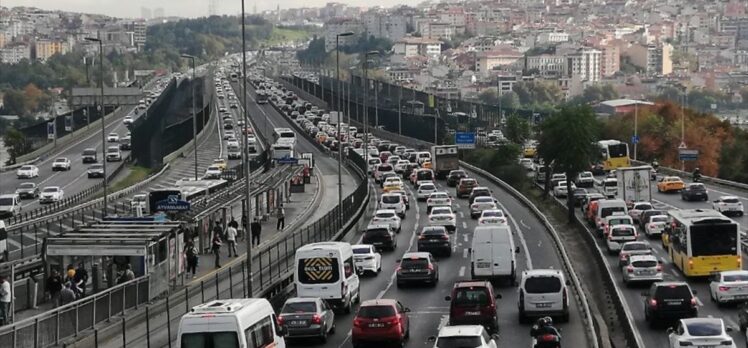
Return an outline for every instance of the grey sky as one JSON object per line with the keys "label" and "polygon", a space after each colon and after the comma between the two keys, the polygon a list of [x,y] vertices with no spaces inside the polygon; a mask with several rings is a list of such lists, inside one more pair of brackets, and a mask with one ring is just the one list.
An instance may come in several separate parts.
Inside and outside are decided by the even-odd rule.
{"label": "grey sky", "polygon": [[[141,6],[153,9],[161,7],[167,16],[197,17],[208,15],[208,0],[92,0],[0,0],[0,4],[5,7],[24,6],[37,7],[42,9],[104,14],[119,17],[141,17]],[[245,0],[246,12],[251,13],[255,4],[258,11],[273,9],[279,4],[284,8],[293,8],[317,6],[321,6],[333,0]],[[237,0],[218,0],[218,12],[224,14],[238,14],[241,10],[241,2]],[[341,2],[356,6],[366,6],[372,4],[364,0],[337,0]],[[401,0],[380,0],[375,4],[382,6],[392,6],[405,1]]]}

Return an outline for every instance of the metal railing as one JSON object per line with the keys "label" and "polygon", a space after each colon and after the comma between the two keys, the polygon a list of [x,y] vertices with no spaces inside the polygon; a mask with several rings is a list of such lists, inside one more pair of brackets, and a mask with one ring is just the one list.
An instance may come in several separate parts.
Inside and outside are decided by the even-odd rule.
{"label": "metal railing", "polygon": [[[703,182],[707,182],[715,184],[744,190],[748,190],[748,184],[732,181],[721,179],[719,178],[702,175],[700,180]],[[657,170],[661,173],[679,176],[683,178],[691,177],[692,173],[683,171],[677,169],[659,166]],[[632,163],[639,165],[649,165],[651,164],[646,162],[640,161],[636,161],[632,160]]]}

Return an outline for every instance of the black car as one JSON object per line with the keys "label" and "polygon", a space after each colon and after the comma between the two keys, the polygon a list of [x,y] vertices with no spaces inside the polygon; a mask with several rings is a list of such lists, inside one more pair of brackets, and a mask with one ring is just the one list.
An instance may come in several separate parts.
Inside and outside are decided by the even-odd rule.
{"label": "black car", "polygon": [[16,192],[22,200],[27,198],[32,199],[38,198],[40,193],[39,187],[35,183],[27,182],[25,183],[21,183],[16,190]]}
{"label": "black car", "polygon": [[387,249],[394,251],[397,246],[397,240],[394,232],[389,225],[371,225],[364,231],[362,239],[362,244],[369,244],[380,250]]}
{"label": "black car", "polygon": [[425,226],[422,230],[418,238],[417,247],[417,251],[429,252],[446,256],[451,256],[452,246],[448,232],[444,226]]}
{"label": "black car", "polygon": [[687,282],[656,282],[650,286],[650,289],[642,294],[645,298],[644,304],[645,312],[645,318],[651,327],[661,323],[666,323],[679,320],[679,319],[696,317],[698,313],[697,304],[694,290],[693,292]]}
{"label": "black car", "polygon": [[413,169],[421,167],[416,163],[408,163],[404,168],[402,175],[404,180],[409,180],[411,172],[412,174]]}
{"label": "black car", "polygon": [[682,200],[690,201],[695,200],[699,200],[708,201],[708,193],[705,185],[701,183],[689,183],[681,192],[681,196]]}
{"label": "black car", "polygon": [[398,289],[408,283],[427,283],[435,287],[439,279],[439,272],[437,264],[431,253],[425,252],[408,252],[403,255],[396,272],[396,281]]}
{"label": "black car", "polygon": [[586,189],[582,188],[577,188],[573,190],[573,197],[575,205],[576,206],[581,206],[583,199],[587,197],[588,192]]}
{"label": "black car", "polygon": [[121,142],[119,146],[120,150],[130,150],[131,148],[131,144],[128,140],[127,142]]}
{"label": "black car", "polygon": [[464,178],[468,176],[464,170],[453,170],[451,171],[450,171],[447,177],[447,185],[450,187],[455,187],[461,178]]}
{"label": "black car", "polygon": [[104,172],[103,165],[99,164],[94,164],[88,168],[87,173],[88,178],[103,178],[104,176]]}
{"label": "black car", "polygon": [[646,210],[642,212],[639,218],[640,227],[641,229],[645,229],[646,225],[649,221],[652,216],[659,215],[667,215],[667,212],[666,212],[662,210],[656,210],[652,209],[654,210]]}
{"label": "black car", "polygon": [[469,198],[469,204],[471,204],[472,205],[476,197],[487,196],[491,198],[492,194],[491,190],[486,187],[476,187],[471,190],[471,192]]}

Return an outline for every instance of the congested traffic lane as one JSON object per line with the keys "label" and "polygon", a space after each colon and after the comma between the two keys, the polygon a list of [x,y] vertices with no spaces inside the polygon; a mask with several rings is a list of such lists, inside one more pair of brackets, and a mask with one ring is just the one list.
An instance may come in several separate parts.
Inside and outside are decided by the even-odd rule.
{"label": "congested traffic lane", "polygon": [[[457,231],[450,236],[454,253],[449,257],[436,255],[439,262],[439,281],[436,287],[414,285],[401,288],[395,286],[396,261],[407,251],[416,251],[417,232],[424,226],[428,225],[425,202],[416,202],[412,186],[406,182],[406,191],[410,193],[411,207],[402,223],[402,232],[397,235],[398,246],[394,252],[382,252],[382,272],[376,277],[363,277],[361,285],[362,300],[378,298],[395,298],[411,309],[411,337],[406,346],[415,347],[432,344],[427,338],[437,335],[440,328],[448,322],[449,304],[443,297],[450,295],[454,282],[470,280],[470,261],[468,252],[472,239],[472,232],[478,222],[470,218],[467,199],[456,199],[452,205],[457,216]],[[499,207],[507,213],[516,244],[522,248],[517,260],[517,272],[530,268],[546,268],[563,269],[553,243],[543,225],[516,199],[496,185],[468,171],[469,175],[477,178],[481,184],[490,188],[500,203]],[[500,346],[513,347],[527,347],[531,345],[530,326],[518,324],[517,289],[505,282],[497,282],[495,290],[503,296],[498,301]],[[588,343],[578,305],[571,296],[571,313],[569,323],[558,323],[558,327],[563,329],[563,345],[571,347],[587,347]],[[351,347],[350,334],[353,316],[340,314],[336,319],[337,333],[330,337],[325,347]],[[445,191],[454,197],[454,188],[446,186],[445,181],[439,181],[437,185],[440,191]],[[360,233],[350,233],[348,241],[353,244],[358,243],[361,237]],[[380,195],[379,185],[373,185],[372,189]]]}
{"label": "congested traffic lane", "polygon": [[[745,344],[744,334],[740,332],[737,317],[738,310],[736,306],[717,306],[710,298],[709,285],[707,280],[698,278],[692,279],[686,278],[680,270],[671,263],[668,253],[663,247],[659,237],[648,239],[637,225],[636,227],[639,232],[639,240],[649,241],[655,255],[662,263],[664,281],[687,281],[696,294],[699,317],[709,317],[722,318],[726,325],[735,329],[731,334],[737,345]],[[604,239],[596,237],[597,245],[606,257],[606,267],[616,280],[616,284],[623,294],[623,303],[630,311],[636,331],[646,347],[667,346],[669,342],[666,330],[669,325],[664,323],[655,328],[651,328],[645,319],[644,310],[644,298],[641,293],[649,288],[649,284],[633,284],[627,287],[623,282],[621,268],[618,267],[618,257],[605,254]],[[663,210],[678,209],[711,208],[711,201],[715,198],[711,192],[708,202],[682,201],[680,193],[667,194],[658,192],[654,186],[652,191],[654,208]],[[585,224],[586,228],[590,229],[582,215],[581,210],[577,207],[576,214]],[[748,262],[748,258],[743,253],[743,266]]]}

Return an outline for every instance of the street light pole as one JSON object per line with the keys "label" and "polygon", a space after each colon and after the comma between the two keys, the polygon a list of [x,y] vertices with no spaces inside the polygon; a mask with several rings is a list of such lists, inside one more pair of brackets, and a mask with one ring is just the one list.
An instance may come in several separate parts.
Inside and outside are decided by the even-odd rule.
{"label": "street light pole", "polygon": [[246,243],[248,271],[249,275],[248,280],[248,286],[249,292],[247,297],[252,297],[252,281],[253,275],[251,266],[252,264],[251,252],[252,248],[252,240],[249,227],[252,222],[251,195],[251,182],[250,178],[251,172],[247,134],[244,134],[244,130],[249,126],[249,116],[247,110],[247,75],[246,70],[247,64],[246,57],[245,18],[245,7],[244,0],[241,0],[242,16],[242,71],[243,113],[244,123],[242,127],[243,149],[243,167],[245,178],[245,191],[246,211],[242,212],[246,217],[248,231],[244,231]]}
{"label": "street light pole", "polygon": [[195,56],[184,54],[182,54],[181,57],[191,60],[192,72],[192,110],[193,132],[194,171],[194,180],[198,180],[198,159],[197,142],[197,136],[196,105],[196,77]]}
{"label": "street light pole", "polygon": [[338,154],[338,208],[340,212],[340,216],[342,219],[342,146],[342,139],[340,125],[342,121],[341,106],[341,92],[340,88],[341,84],[340,80],[339,57],[339,38],[353,35],[353,32],[344,32],[336,35],[336,78],[338,87],[337,92],[338,101],[337,106],[337,132],[338,144],[337,148]]}
{"label": "street light pole", "polygon": [[103,202],[102,217],[106,217],[107,213],[108,186],[106,158],[106,135],[104,118],[105,112],[104,104],[105,100],[104,91],[103,46],[103,42],[101,39],[97,38],[86,37],[85,40],[93,42],[98,42],[99,46],[100,64],[100,78],[99,85],[100,83],[101,100],[98,106],[100,107],[101,127],[102,153],[103,175]]}

